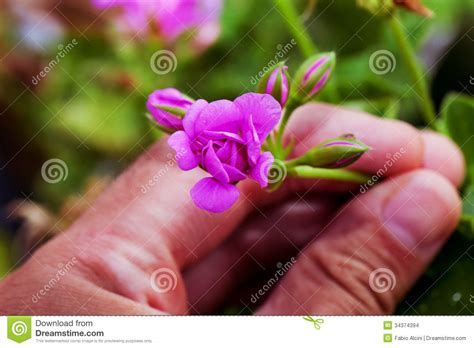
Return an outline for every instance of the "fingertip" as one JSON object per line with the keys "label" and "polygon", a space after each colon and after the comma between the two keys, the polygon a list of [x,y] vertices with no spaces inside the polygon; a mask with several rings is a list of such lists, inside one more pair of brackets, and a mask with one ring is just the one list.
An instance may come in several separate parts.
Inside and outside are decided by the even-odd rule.
{"label": "fingertip", "polygon": [[362,157],[357,165],[362,166],[368,166],[367,162],[384,159],[383,165],[379,165],[375,170],[383,169],[386,176],[391,175],[395,175],[413,170],[421,167],[423,156],[423,144],[420,132],[413,126],[405,122],[398,120],[393,120],[378,118],[374,120],[367,120],[375,123],[371,131],[361,136],[361,140],[365,142],[372,150]]}
{"label": "fingertip", "polygon": [[454,186],[459,187],[463,182],[465,174],[465,161],[462,153],[458,146],[453,141],[447,137],[438,133],[431,131],[423,131],[421,132],[424,145],[423,167],[438,172],[449,180]]}
{"label": "fingertip", "polygon": [[460,197],[452,182],[439,173],[429,169],[420,169],[394,178],[377,189],[384,191],[385,197],[381,215],[386,230],[407,248],[413,251],[417,248],[419,256],[432,257],[432,251],[424,252],[423,247],[438,249],[440,246],[453,231],[459,219],[461,212],[461,202]]}
{"label": "fingertip", "polygon": [[304,153],[317,144],[327,139],[350,133],[372,149],[366,153],[354,164],[349,168],[370,173],[380,173],[384,176],[395,175],[421,167],[423,158],[423,143],[420,132],[416,128],[405,122],[380,118],[367,113],[321,103],[310,103],[298,108],[288,125],[286,134],[287,138],[294,137],[297,141],[294,153],[299,155]]}

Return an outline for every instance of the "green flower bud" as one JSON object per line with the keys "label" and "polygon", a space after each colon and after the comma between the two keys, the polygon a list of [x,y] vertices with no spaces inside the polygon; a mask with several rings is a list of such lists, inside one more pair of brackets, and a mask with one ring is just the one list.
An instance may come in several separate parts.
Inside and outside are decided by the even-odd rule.
{"label": "green flower bud", "polygon": [[296,89],[295,94],[296,99],[298,99],[304,102],[310,99],[320,92],[328,80],[334,68],[335,62],[335,54],[332,52],[328,53],[323,53],[314,55],[305,61],[300,67],[296,73],[295,78]]}
{"label": "green flower bud", "polygon": [[344,136],[328,140],[309,150],[304,156],[289,162],[294,165],[309,165],[313,167],[326,168],[338,168],[345,167],[353,163],[360,158],[363,154],[369,150],[368,146],[357,140],[350,134]]}
{"label": "green flower bud", "polygon": [[264,93],[272,95],[280,104],[283,108],[284,107],[288,98],[289,90],[290,86],[289,85],[290,80],[287,71],[288,68],[282,63],[276,65],[271,69],[264,74],[260,80],[257,89],[258,93]]}

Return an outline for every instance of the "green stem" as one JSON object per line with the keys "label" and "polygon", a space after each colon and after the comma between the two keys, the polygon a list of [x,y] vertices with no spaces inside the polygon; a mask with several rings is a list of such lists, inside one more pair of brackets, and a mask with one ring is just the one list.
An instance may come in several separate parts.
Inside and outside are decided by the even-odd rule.
{"label": "green stem", "polygon": [[304,155],[287,161],[285,161],[287,168],[291,168],[302,165],[308,161],[307,156]]}
{"label": "green stem", "polygon": [[305,28],[299,17],[297,12],[294,6],[293,0],[275,0],[275,4],[284,18],[286,23],[289,30],[292,34],[297,42],[300,49],[305,57],[307,58],[314,54],[318,50],[316,46],[311,39],[307,33]]}
{"label": "green stem", "polygon": [[413,82],[413,87],[421,99],[420,101],[424,119],[429,126],[436,118],[436,113],[428,90],[428,86],[422,69],[418,61],[413,48],[409,41],[405,32],[397,15],[394,13],[388,19],[390,27],[400,51],[409,73]]}
{"label": "green stem", "polygon": [[[297,42],[300,50],[304,57],[308,58],[315,54],[319,51],[317,47],[309,36],[303,23],[295,8],[293,0],[274,0],[275,4],[278,8],[280,13],[284,17],[287,27]],[[341,99],[334,83],[329,82],[326,86],[328,102],[336,102]]]}
{"label": "green stem", "polygon": [[278,131],[276,132],[275,143],[274,141],[276,151],[275,156],[279,159],[283,159],[284,148],[283,143],[283,134],[286,126],[290,117],[293,112],[300,104],[295,101],[294,99],[290,99],[285,107],[281,122]]}
{"label": "green stem", "polygon": [[284,110],[284,113],[282,117],[282,120],[279,127],[276,139],[276,143],[281,143],[282,139],[282,136],[285,128],[291,115],[295,109],[300,105],[294,101],[295,100],[290,99],[287,104]]}
{"label": "green stem", "polygon": [[332,179],[330,180],[347,181],[362,184],[368,182],[370,178],[370,176],[357,172],[345,169],[334,169],[316,168],[309,166],[296,166],[288,169],[288,174],[292,176],[307,178]]}

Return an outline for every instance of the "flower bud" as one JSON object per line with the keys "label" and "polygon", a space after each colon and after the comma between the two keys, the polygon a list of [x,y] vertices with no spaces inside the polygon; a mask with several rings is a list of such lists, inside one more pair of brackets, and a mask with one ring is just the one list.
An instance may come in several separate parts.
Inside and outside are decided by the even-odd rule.
{"label": "flower bud", "polygon": [[335,54],[332,52],[328,53],[316,54],[304,62],[298,70],[295,78],[298,88],[296,92],[296,97],[304,101],[305,101],[315,96],[325,85],[335,65]]}
{"label": "flower bud", "polygon": [[328,140],[319,144],[310,150],[303,156],[299,159],[297,164],[306,165],[310,165],[314,167],[325,168],[338,168],[345,167],[353,163],[361,157],[370,148],[361,142],[356,140],[351,134]]}
{"label": "flower bud", "polygon": [[173,130],[183,130],[182,119],[191,105],[192,105],[194,101],[176,89],[172,88],[166,88],[154,91],[149,97],[146,104],[147,108],[153,117],[160,126]]}
{"label": "flower bud", "polygon": [[288,67],[282,64],[278,64],[264,74],[260,80],[257,89],[258,93],[264,93],[272,95],[280,104],[283,108],[288,98],[289,90],[289,77],[287,71]]}

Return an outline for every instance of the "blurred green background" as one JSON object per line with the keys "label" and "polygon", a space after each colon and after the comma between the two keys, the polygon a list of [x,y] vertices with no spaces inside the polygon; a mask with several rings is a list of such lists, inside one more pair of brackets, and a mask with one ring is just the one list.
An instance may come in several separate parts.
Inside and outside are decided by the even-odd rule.
{"label": "blurred green background", "polygon": [[[22,261],[22,254],[38,243],[44,235],[51,237],[60,232],[87,206],[86,202],[99,193],[111,177],[123,169],[159,135],[145,116],[146,96],[155,89],[174,86],[194,98],[231,99],[246,91],[255,91],[255,76],[275,58],[286,61],[291,72],[304,60],[280,13],[271,0],[254,1],[226,0],[221,18],[221,33],[216,43],[203,52],[197,53],[189,47],[189,37],[185,34],[170,46],[151,36],[143,40],[136,40],[116,33],[107,18],[97,18],[97,12],[84,1],[82,5],[64,0],[58,10],[48,13],[55,3],[47,0],[41,6],[25,1],[25,7],[33,12],[44,11],[61,29],[47,26],[48,18],[32,29],[38,40],[46,39],[39,49],[25,33],[25,15],[19,15],[9,1],[0,1],[0,153],[1,203],[4,208],[0,236],[0,273],[2,277]],[[335,50],[338,59],[336,73],[330,84],[336,95],[323,94],[320,99],[367,111],[381,117],[400,118],[419,126],[423,124],[413,91],[409,90],[406,71],[392,36],[383,20],[357,7],[355,0],[294,1],[313,40],[321,51]],[[440,113],[444,112],[442,104],[447,95],[467,94],[462,120],[473,117],[472,101],[474,82],[474,0],[427,1],[423,3],[435,12],[435,17],[430,19],[405,11],[399,13],[410,39],[428,72],[431,96]],[[474,310],[474,255],[472,221],[468,217],[397,310],[401,314],[472,314]],[[378,75],[371,71],[368,62],[372,53],[380,49],[389,50],[395,55],[398,67],[388,74]],[[41,178],[41,166],[49,158],[58,158],[67,163],[68,179],[52,185]],[[159,49],[172,50],[177,58],[176,70],[163,75],[156,74],[150,67],[150,57]],[[32,83],[32,79],[62,49],[74,40],[78,42],[38,84]],[[474,214],[474,199],[468,178],[463,191],[467,197],[465,211]],[[474,135],[474,121],[470,121],[466,136]],[[457,104],[450,109],[463,107]]]}

